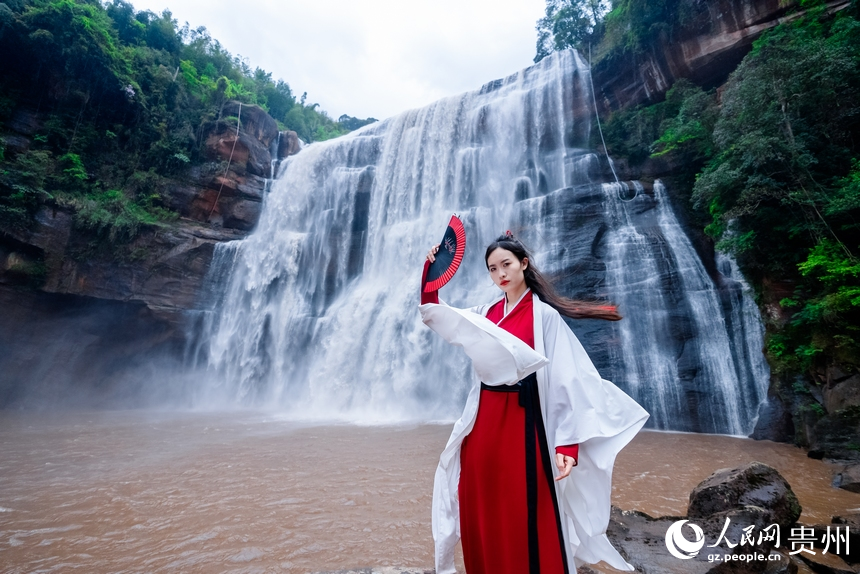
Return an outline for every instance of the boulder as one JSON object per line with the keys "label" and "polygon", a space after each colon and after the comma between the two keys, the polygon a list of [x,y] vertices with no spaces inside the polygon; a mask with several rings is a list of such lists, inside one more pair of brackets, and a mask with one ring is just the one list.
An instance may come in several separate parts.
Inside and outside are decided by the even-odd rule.
{"label": "boulder", "polygon": [[[666,538],[669,528],[684,517],[666,517],[654,518],[637,511],[622,511],[614,507],[611,512],[607,533],[609,539],[627,561],[633,565],[636,571],[645,574],[759,574],[763,572],[774,574],[781,572],[794,574],[797,570],[787,558],[774,561],[734,561],[722,562],[724,555],[758,553],[768,556],[773,550],[773,542],[768,542],[754,546],[737,546],[734,550],[728,549],[723,542],[716,549],[706,546],[717,542],[724,525],[726,513],[715,515],[707,519],[690,521],[703,530],[705,545],[692,558],[683,560],[672,555],[668,552]],[[764,526],[762,509],[732,511],[730,527],[725,534],[729,539],[738,542],[742,533],[742,528],[754,525],[758,528]],[[691,542],[694,538],[694,532],[686,525],[682,525],[681,532]]]}
{"label": "boulder", "polygon": [[839,411],[832,412],[820,417],[816,417],[813,424],[807,429],[807,436],[809,443],[809,450],[808,455],[812,458],[824,458],[842,460],[860,460],[860,445],[857,438],[860,434],[860,406],[851,406]]}
{"label": "boulder", "polygon": [[860,493],[860,464],[847,465],[840,473],[838,473],[834,478],[834,486],[851,492],[856,492]]}
{"label": "boulder", "polygon": [[[844,560],[850,564],[860,564],[860,513],[851,513],[832,517],[832,525],[841,526],[847,526],[849,530],[849,549],[854,549],[849,553],[840,554]],[[817,526],[816,531],[822,531],[826,532],[826,526]]]}
{"label": "boulder", "polygon": [[636,511],[625,511],[612,507],[607,533],[609,539],[627,561],[633,565],[637,572],[645,574],[706,574],[714,565],[708,562],[705,554],[700,552],[695,558],[688,560],[681,560],[668,553],[665,543],[665,538],[668,528],[682,517],[668,517],[654,518],[644,513]]}
{"label": "boulder", "polygon": [[296,132],[290,130],[281,132],[278,149],[278,159],[282,159],[297,154],[301,149],[301,144]]}
{"label": "boulder", "polygon": [[221,227],[246,231],[253,229],[259,219],[262,208],[262,201],[267,183],[266,179],[252,175],[239,176],[231,170],[226,173],[209,176],[198,173],[192,175],[194,183],[178,186],[171,192],[170,207],[187,218]]}
{"label": "boulder", "polygon": [[[771,561],[769,561],[763,573],[764,574],[798,574],[799,570],[797,562],[790,557],[775,551],[771,553]],[[806,574],[805,569],[803,574]]]}
{"label": "boulder", "polygon": [[[824,556],[813,563],[808,560],[804,560],[814,569],[819,572],[818,564],[828,565],[837,571],[841,568],[848,568],[847,564],[855,564],[860,563],[860,530],[856,521],[858,515],[848,515],[853,519],[853,524],[835,523],[841,517],[833,517],[833,524],[819,524],[807,527],[813,529],[816,542],[814,546],[815,553]],[[835,539],[837,535],[841,537],[847,534],[847,543],[840,539],[838,545]],[[830,542],[827,546],[827,554],[822,554],[825,547],[823,541],[830,537]],[[795,555],[810,558],[815,558],[804,551]],[[827,559],[829,555],[836,556],[839,560],[832,561]]]}
{"label": "boulder", "polygon": [[[781,533],[794,524],[802,510],[786,480],[774,469],[756,461],[743,467],[718,471],[697,486],[691,494],[687,517],[669,517],[653,518],[641,512],[612,509],[607,535],[622,554],[637,570],[646,574],[724,574],[728,573],[741,574],[796,574],[798,565],[778,552],[775,540],[759,536],[766,528],[778,523]],[[701,528],[704,539],[701,547],[691,558],[683,559],[671,555],[667,547],[670,543],[669,527],[685,519],[690,522],[675,527],[689,543],[696,539],[693,527]],[[748,560],[750,554],[779,557],[775,560]],[[752,526],[752,541],[742,538],[749,535]],[[787,537],[787,532],[781,535],[780,543]]]}
{"label": "boulder", "polygon": [[239,117],[241,124],[241,130],[261,143],[268,148],[272,142],[278,135],[278,129],[277,122],[264,110],[257,105],[241,104],[241,113],[239,108],[240,104],[236,101],[230,101],[225,104],[222,110],[222,117],[227,116]]}
{"label": "boulder", "polygon": [[810,554],[802,552],[795,555],[795,559],[799,559],[808,566],[814,572],[818,574],[855,574],[856,570],[850,566],[839,556],[829,552],[825,554],[817,550],[814,554]]}
{"label": "boulder", "polygon": [[700,484],[691,492],[688,513],[689,518],[706,518],[717,514],[754,507],[764,509],[768,515],[767,523],[776,523],[784,527],[788,527],[796,522],[801,513],[801,507],[789,484],[775,469],[760,462],[754,462],[742,467],[718,470]]}
{"label": "boulder", "polygon": [[208,159],[229,162],[229,170],[239,175],[250,174],[267,178],[271,176],[272,164],[272,159],[267,145],[240,129],[238,137],[236,133],[236,127],[234,122],[219,121],[208,124],[203,130],[206,134],[204,142],[205,154]]}
{"label": "boulder", "polygon": [[824,408],[830,413],[842,410],[854,406],[860,406],[860,374],[856,374],[839,379],[832,379],[827,382],[822,391]]}
{"label": "boulder", "polygon": [[776,391],[773,382],[768,390],[767,401],[760,409],[758,420],[750,438],[757,440],[769,440],[777,442],[794,442],[795,428],[792,414]]}

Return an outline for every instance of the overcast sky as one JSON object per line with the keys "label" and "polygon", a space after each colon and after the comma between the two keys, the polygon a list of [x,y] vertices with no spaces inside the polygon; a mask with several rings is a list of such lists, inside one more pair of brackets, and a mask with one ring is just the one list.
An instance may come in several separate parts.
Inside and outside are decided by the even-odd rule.
{"label": "overcast sky", "polygon": [[485,82],[514,73],[531,64],[535,53],[535,21],[543,15],[546,0],[246,0],[242,3],[206,0],[131,0],[136,8],[160,13],[168,8],[180,25],[203,26],[231,53],[246,58],[252,68],[259,67],[288,82],[297,97],[307,91],[309,103],[317,103],[335,119],[342,114],[383,119],[408,109],[419,107],[443,97],[478,88]]}

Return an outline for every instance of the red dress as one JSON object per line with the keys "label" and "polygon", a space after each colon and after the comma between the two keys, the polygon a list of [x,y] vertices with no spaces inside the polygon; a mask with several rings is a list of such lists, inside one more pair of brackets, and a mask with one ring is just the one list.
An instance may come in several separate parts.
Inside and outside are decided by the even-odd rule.
{"label": "red dress", "polygon": [[[527,451],[526,412],[519,392],[501,392],[497,389],[482,388],[477,415],[473,429],[463,442],[460,455],[461,470],[459,482],[460,532],[467,574],[567,574],[568,568],[564,552],[554,488],[550,485],[551,470],[545,466],[555,463],[544,456],[533,456],[545,448],[536,435],[532,438],[535,448],[530,451],[536,462],[536,509],[532,516],[532,531],[530,543],[529,502],[527,479]],[[508,315],[504,317],[505,299],[490,308],[486,317],[534,348],[534,323],[532,295],[529,290]],[[556,447],[556,451],[575,458],[578,453],[578,445]],[[439,302],[435,293],[422,293],[422,303]]]}

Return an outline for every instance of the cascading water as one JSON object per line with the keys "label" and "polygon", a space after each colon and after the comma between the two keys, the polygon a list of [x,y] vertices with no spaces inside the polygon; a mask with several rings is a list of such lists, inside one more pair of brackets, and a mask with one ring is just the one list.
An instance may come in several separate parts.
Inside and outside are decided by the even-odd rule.
{"label": "cascading water", "polygon": [[197,338],[195,359],[209,370],[206,385],[197,389],[200,401],[273,406],[300,416],[380,420],[452,418],[458,414],[470,382],[469,363],[462,353],[454,352],[422,325],[417,312],[419,274],[427,248],[438,240],[452,211],[460,214],[467,228],[467,253],[460,272],[441,294],[450,304],[465,307],[499,297],[483,263],[483,246],[509,228],[532,248],[537,263],[567,295],[614,299],[627,319],[621,322],[579,321],[571,323],[604,376],[625,389],[652,413],[651,424],[657,428],[749,434],[767,387],[767,369],[761,351],[761,322],[734,269],[724,260],[714,282],[678,224],[658,181],[648,193],[640,184],[604,183],[599,156],[589,146],[593,115],[587,65],[575,51],[559,52],[526,70],[468,93],[376,123],[342,138],[309,146],[283,164],[268,196],[256,231],[245,240],[219,246],[212,268],[213,279],[222,289]]}

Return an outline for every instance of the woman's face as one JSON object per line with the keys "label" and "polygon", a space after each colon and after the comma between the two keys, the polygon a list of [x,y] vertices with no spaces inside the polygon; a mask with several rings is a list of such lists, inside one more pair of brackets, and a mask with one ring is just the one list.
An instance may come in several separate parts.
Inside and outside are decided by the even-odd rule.
{"label": "woman's face", "polygon": [[487,259],[487,264],[489,272],[494,282],[501,290],[507,294],[521,294],[525,289],[525,281],[524,272],[528,265],[528,258],[525,258],[521,261],[510,251],[500,247],[494,250]]}

